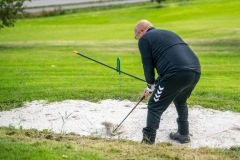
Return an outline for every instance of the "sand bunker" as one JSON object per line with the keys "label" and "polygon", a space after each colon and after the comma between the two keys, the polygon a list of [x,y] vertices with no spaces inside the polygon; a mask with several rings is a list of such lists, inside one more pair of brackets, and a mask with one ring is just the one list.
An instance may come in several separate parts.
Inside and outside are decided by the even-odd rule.
{"label": "sand bunker", "polygon": [[[93,103],[81,100],[69,100],[47,104],[46,101],[36,101],[25,103],[24,107],[6,111],[0,112],[0,126],[14,126],[18,129],[21,125],[25,129],[29,129],[34,128],[40,130],[47,129],[56,133],[68,133],[73,132],[80,135],[87,135],[100,136],[104,138],[116,138],[127,139],[140,142],[142,139],[142,128],[145,127],[147,111],[147,107],[146,103],[141,102],[138,106],[123,123],[121,128],[116,136],[112,137],[111,136],[112,127],[116,127],[126,116],[137,103],[126,100],[122,101],[113,100],[104,100],[98,103]],[[170,105],[168,109],[163,113],[160,126],[157,132],[156,142],[169,142],[175,145],[180,145],[195,148],[207,146],[213,148],[227,148],[240,145],[240,114],[228,111],[224,112],[204,108],[197,106],[189,109],[189,117],[191,142],[187,144],[181,144],[169,138],[169,133],[177,130],[177,125],[176,121],[177,115],[174,105]]]}

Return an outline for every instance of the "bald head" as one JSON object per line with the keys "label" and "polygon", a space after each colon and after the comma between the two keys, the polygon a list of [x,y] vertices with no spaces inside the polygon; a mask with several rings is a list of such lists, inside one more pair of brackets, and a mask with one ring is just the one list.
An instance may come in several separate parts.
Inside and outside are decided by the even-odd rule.
{"label": "bald head", "polygon": [[135,34],[135,38],[137,39],[141,38],[142,34],[143,36],[149,28],[153,27],[152,23],[146,20],[141,20],[135,25],[134,30]]}
{"label": "bald head", "polygon": [[140,20],[136,25],[134,29],[135,30],[143,30],[148,27],[150,28],[153,27],[152,23],[148,22],[150,21],[144,20]]}

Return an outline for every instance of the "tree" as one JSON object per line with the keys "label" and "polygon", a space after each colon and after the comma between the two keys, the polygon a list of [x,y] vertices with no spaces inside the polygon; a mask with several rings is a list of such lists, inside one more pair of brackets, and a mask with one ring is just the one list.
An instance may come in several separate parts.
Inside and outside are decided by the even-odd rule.
{"label": "tree", "polygon": [[167,0],[156,0],[156,1],[159,5],[160,8],[161,6],[161,2],[165,1]]}
{"label": "tree", "polygon": [[[23,4],[25,0],[0,0],[0,29],[4,28],[4,26],[9,27],[13,27],[18,17],[23,14],[24,10]],[[31,0],[27,0],[29,1]]]}

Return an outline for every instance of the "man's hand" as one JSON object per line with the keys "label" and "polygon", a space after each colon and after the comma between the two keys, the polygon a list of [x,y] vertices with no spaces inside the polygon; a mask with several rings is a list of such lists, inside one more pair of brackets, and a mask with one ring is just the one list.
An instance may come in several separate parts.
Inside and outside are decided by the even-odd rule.
{"label": "man's hand", "polygon": [[152,95],[153,92],[155,88],[155,84],[147,84],[147,88],[144,90],[144,94],[145,98],[147,98]]}
{"label": "man's hand", "polygon": [[147,91],[147,89],[145,89],[144,92],[145,99],[152,95],[152,92]]}

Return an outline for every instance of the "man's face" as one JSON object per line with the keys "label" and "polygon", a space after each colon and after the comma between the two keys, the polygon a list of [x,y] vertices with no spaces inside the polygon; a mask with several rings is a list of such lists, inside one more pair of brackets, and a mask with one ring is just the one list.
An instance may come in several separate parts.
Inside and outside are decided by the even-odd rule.
{"label": "man's face", "polygon": [[146,32],[148,28],[149,27],[142,28],[138,27],[140,28],[136,28],[134,29],[135,35],[134,39],[135,38],[137,40],[139,40]]}
{"label": "man's face", "polygon": [[140,35],[139,34],[141,33],[141,29],[140,31],[135,31],[135,37],[133,37],[137,40],[139,40],[140,39]]}

